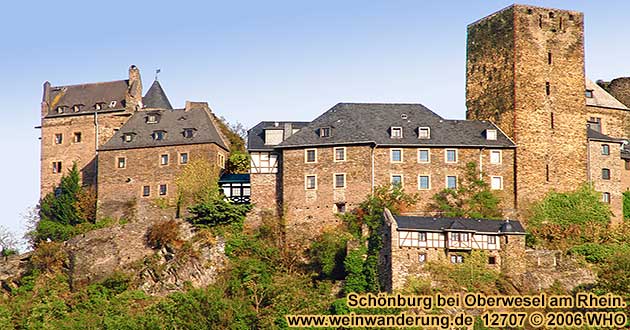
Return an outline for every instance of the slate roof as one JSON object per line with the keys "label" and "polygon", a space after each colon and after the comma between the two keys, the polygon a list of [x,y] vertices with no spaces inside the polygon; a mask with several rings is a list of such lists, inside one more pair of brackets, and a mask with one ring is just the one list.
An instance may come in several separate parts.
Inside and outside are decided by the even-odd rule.
{"label": "slate roof", "polygon": [[[279,144],[277,148],[283,148],[324,145],[361,144],[375,144],[383,146],[422,146],[477,147],[512,148],[516,145],[494,125],[488,121],[450,120],[444,119],[421,104],[389,104],[367,103],[339,103],[310,123],[298,132]],[[430,127],[430,139],[418,139],[418,127]],[[403,127],[403,138],[391,138],[390,127]],[[485,138],[485,129],[497,129],[497,140],[492,141]],[[330,127],[332,132],[330,137],[320,137],[319,130],[323,127]]]}
{"label": "slate roof", "polygon": [[156,80],[155,80],[143,98],[143,108],[169,109],[173,109],[173,108],[160,83]]}
{"label": "slate roof", "polygon": [[[50,93],[48,97],[49,106],[50,110],[46,117],[56,117],[74,115],[88,113],[93,113],[96,111],[95,106],[98,103],[105,103],[105,106],[98,112],[115,111],[124,110],[125,104],[125,99],[129,86],[129,80],[119,80],[115,81],[81,84],[77,85],[59,86],[50,87]],[[76,105],[81,105],[79,112],[74,112],[72,107]],[[61,106],[67,107],[63,113],[58,113],[57,109]],[[117,101],[114,106],[110,107],[111,101]]]}
{"label": "slate roof", "polygon": [[587,136],[589,140],[603,141],[606,142],[622,143],[624,141],[621,139],[619,139],[611,137],[594,130],[590,128],[587,128]]}
{"label": "slate roof", "polygon": [[[158,110],[136,111],[129,119],[100,150],[115,150],[177,145],[210,143],[214,143],[227,150],[229,150],[221,138],[208,113],[202,108],[193,108],[187,111],[183,109]],[[166,131],[165,139],[157,141],[153,139],[152,135],[154,131]],[[159,122],[152,124],[147,122],[147,116],[151,114],[155,114],[159,116]],[[185,129],[194,129],[194,133],[192,138],[188,138],[183,135]],[[123,138],[126,133],[134,134],[131,142],[125,142]]]}
{"label": "slate roof", "polygon": [[290,123],[294,129],[300,129],[306,126],[310,122],[294,121],[283,121],[279,122],[267,121],[263,121],[258,124],[252,128],[248,130],[247,141],[247,149],[250,151],[268,151],[272,150],[277,146],[273,145],[265,145],[265,134],[264,132],[265,128],[272,128],[283,129],[285,124]]}
{"label": "slate roof", "polygon": [[526,233],[520,222],[515,220],[502,220],[480,219],[456,218],[431,217],[407,216],[393,215],[399,230],[430,231],[460,231],[504,234],[524,234]]}
{"label": "slate roof", "polygon": [[614,97],[607,92],[601,87],[589,79],[586,79],[586,89],[593,91],[593,98],[586,97],[586,102],[588,106],[593,106],[609,108],[617,109],[622,110],[630,110],[630,109],[623,104]]}

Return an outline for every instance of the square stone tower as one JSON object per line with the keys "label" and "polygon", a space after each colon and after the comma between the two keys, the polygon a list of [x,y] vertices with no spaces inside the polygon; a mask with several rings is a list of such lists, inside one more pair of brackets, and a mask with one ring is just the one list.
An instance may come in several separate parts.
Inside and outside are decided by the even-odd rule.
{"label": "square stone tower", "polygon": [[513,5],[469,25],[467,45],[467,119],[485,119],[495,123],[517,144],[515,177],[517,208],[523,208],[530,202],[540,199],[549,190],[565,191],[570,190],[587,181],[587,152],[583,25],[583,14],[578,12],[521,5]]}

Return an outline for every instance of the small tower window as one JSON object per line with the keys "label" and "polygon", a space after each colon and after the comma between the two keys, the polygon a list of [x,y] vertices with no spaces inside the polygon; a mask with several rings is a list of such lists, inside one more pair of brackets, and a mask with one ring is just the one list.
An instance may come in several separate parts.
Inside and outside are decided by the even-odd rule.
{"label": "small tower window", "polygon": [[117,167],[122,169],[126,167],[126,158],[124,157],[119,157],[117,161]]}
{"label": "small tower window", "polygon": [[546,95],[550,95],[550,82],[546,82],[545,87],[546,85],[545,89],[546,87]]}
{"label": "small tower window", "polygon": [[73,138],[74,143],[81,143],[82,141],[82,133],[80,132],[75,132]]}
{"label": "small tower window", "polygon": [[546,166],[546,181],[549,182],[550,180],[550,168],[548,164]]}
{"label": "small tower window", "polygon": [[62,144],[63,140],[63,134],[59,133],[55,134],[55,140],[54,138],[55,144]]}
{"label": "small tower window", "polygon": [[604,155],[610,155],[610,148],[608,144],[603,144],[601,147],[601,154]]}
{"label": "small tower window", "polygon": [[552,12],[549,12],[549,18],[554,18],[555,16],[556,15]]}
{"label": "small tower window", "polygon": [[605,180],[610,180],[610,169],[606,168],[603,168],[602,171],[602,179]]}
{"label": "small tower window", "polygon": [[159,195],[162,195],[163,196],[167,194],[167,185],[165,184],[161,184],[159,187]]}
{"label": "small tower window", "polygon": [[605,203],[610,203],[610,193],[608,192],[604,192],[602,195],[602,201]]}
{"label": "small tower window", "polygon": [[548,52],[548,64],[551,65],[552,63],[552,53],[550,52]]}

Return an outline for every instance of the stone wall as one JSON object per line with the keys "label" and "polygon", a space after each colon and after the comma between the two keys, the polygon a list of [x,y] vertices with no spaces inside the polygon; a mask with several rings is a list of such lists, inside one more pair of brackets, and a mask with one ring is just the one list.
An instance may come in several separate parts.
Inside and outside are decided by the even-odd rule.
{"label": "stone wall", "polygon": [[[614,224],[618,224],[622,222],[623,218],[623,198],[622,193],[626,190],[622,188],[622,176],[626,173],[624,160],[621,159],[619,143],[595,141],[589,140],[589,167],[590,171],[589,176],[595,190],[602,193],[606,192],[610,194],[610,208],[613,214],[610,221]],[[609,169],[610,173],[610,179],[603,179],[602,174],[602,169]],[[609,155],[602,155],[602,145],[608,145],[609,149]]]}
{"label": "stone wall", "polygon": [[474,23],[469,26],[467,74],[467,119],[486,119],[495,121],[518,145],[516,157],[516,175],[517,207],[526,207],[527,203],[540,199],[548,190],[568,191],[586,181],[586,136],[585,123],[586,113],[584,69],[583,14],[576,12],[515,5]]}
{"label": "stone wall", "polygon": [[[96,141],[96,127],[94,114],[46,118],[42,118],[41,139],[41,170],[40,175],[41,179],[40,196],[44,197],[47,193],[52,192],[59,183],[62,175],[67,174],[68,170],[72,168],[73,163],[77,162],[83,185],[94,185],[96,177],[96,149],[109,140],[115,132],[119,128],[126,122],[128,116],[111,113],[98,115],[98,145]],[[62,162],[62,173],[53,173],[53,162]],[[55,140],[56,134],[62,134],[62,144],[57,144]],[[75,142],[75,133],[80,133],[81,137],[80,142]]]}
{"label": "stone wall", "polygon": [[266,215],[273,216],[279,216],[280,214],[279,205],[281,193],[281,175],[278,173],[250,173],[251,196],[250,199],[253,206],[252,210],[248,213],[247,220],[248,226],[257,227],[260,223],[261,217]]}
{"label": "stone wall", "polygon": [[630,111],[624,110],[607,108],[591,106],[587,106],[587,115],[584,120],[585,124],[590,117],[601,118],[601,133],[616,138],[625,138],[630,137],[630,125],[626,125],[630,122]]}
{"label": "stone wall", "polygon": [[[140,220],[165,218],[169,219],[178,216],[176,207],[178,194],[175,180],[187,164],[180,164],[180,155],[188,152],[188,164],[202,158],[214,165],[217,164],[218,153],[222,153],[227,156],[227,152],[215,144],[192,144],[190,145],[172,146],[119,150],[109,150],[99,152],[98,194],[98,213],[100,217],[122,218]],[[168,155],[168,165],[161,165],[161,155]],[[118,168],[118,158],[125,158],[125,168]],[[150,186],[150,196],[143,196],[143,186]],[[166,195],[160,195],[160,187],[163,183],[167,185]],[[186,211],[183,207],[179,215],[184,216]],[[217,176],[219,171],[217,167]]]}

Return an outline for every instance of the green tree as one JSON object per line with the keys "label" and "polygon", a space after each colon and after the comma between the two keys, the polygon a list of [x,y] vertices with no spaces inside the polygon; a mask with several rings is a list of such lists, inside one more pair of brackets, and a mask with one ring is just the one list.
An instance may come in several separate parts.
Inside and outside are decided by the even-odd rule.
{"label": "green tree", "polygon": [[76,226],[96,220],[85,217],[92,212],[85,212],[81,203],[85,201],[83,189],[80,184],[79,173],[76,162],[67,175],[62,176],[60,184],[54,191],[47,194],[39,203],[38,208],[39,220],[34,229],[26,235],[34,246],[40,242],[48,240],[57,241],[63,241],[69,239],[77,234]]}
{"label": "green tree", "polygon": [[446,216],[451,217],[482,218],[497,219],[502,217],[502,213],[499,208],[500,198],[491,191],[488,183],[482,179],[482,175],[478,170],[477,164],[472,161],[466,164],[464,177],[458,183],[455,189],[445,189],[435,194],[432,198],[432,202],[429,207],[434,211],[439,212]]}
{"label": "green tree", "polygon": [[630,219],[630,191],[626,191],[624,192],[623,193],[623,214],[624,220],[626,220]]}
{"label": "green tree", "polygon": [[226,169],[228,173],[236,173],[240,174],[249,172],[250,164],[250,158],[248,152],[238,151],[235,150],[231,152],[229,156],[227,165],[227,169]]}

